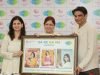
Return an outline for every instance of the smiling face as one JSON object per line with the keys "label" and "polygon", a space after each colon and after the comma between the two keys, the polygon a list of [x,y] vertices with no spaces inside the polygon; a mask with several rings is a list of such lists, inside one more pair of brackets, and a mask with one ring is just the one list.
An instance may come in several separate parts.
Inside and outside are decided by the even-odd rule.
{"label": "smiling face", "polygon": [[51,20],[49,20],[44,24],[44,28],[46,33],[50,33],[50,34],[54,32],[54,30],[55,26]]}
{"label": "smiling face", "polygon": [[86,22],[87,16],[88,15],[84,15],[81,11],[75,11],[74,14],[74,18],[76,22],[80,27]]}
{"label": "smiling face", "polygon": [[13,23],[13,27],[14,31],[21,31],[21,29],[23,26],[23,24],[18,20],[14,20]]}

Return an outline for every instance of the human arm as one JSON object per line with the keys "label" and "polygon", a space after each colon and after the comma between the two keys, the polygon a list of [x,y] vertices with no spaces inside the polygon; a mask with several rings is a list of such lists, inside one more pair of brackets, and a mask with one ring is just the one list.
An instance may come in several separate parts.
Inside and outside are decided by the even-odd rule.
{"label": "human arm", "polygon": [[10,37],[7,35],[5,35],[3,41],[2,39],[1,50],[1,54],[4,58],[11,59],[13,57],[13,53],[9,52],[8,51],[8,46],[10,41]]}
{"label": "human arm", "polygon": [[[11,41],[10,37],[7,35],[6,34],[3,40],[2,39],[1,50],[1,54],[4,58],[8,59],[12,59],[13,57],[17,57],[21,55],[22,53],[22,51],[18,50],[20,51],[12,51],[15,49],[19,49],[19,45],[18,47],[14,47],[21,44],[17,43],[19,44],[16,44],[16,41]],[[13,44],[13,42],[14,42],[14,43]],[[9,50],[10,50],[10,51],[9,52]]]}
{"label": "human arm", "polygon": [[24,53],[20,50],[18,51],[13,53],[13,57],[19,57]]}

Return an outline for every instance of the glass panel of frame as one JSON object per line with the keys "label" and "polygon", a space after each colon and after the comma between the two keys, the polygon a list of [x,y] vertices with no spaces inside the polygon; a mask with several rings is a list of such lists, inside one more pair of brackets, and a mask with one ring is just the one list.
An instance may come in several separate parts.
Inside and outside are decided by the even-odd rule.
{"label": "glass panel of frame", "polygon": [[22,45],[23,55],[21,61],[22,61],[21,66],[21,73],[30,73],[47,74],[70,74],[75,75],[74,71],[77,64],[77,36],[31,36],[27,35],[29,36],[24,36],[22,41]]}

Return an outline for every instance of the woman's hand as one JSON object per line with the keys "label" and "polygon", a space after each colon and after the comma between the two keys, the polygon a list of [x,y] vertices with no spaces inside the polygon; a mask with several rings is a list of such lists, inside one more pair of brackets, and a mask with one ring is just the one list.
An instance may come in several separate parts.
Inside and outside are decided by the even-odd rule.
{"label": "woman's hand", "polygon": [[19,57],[24,53],[21,51],[16,51],[18,52],[14,52],[13,55],[15,57]]}

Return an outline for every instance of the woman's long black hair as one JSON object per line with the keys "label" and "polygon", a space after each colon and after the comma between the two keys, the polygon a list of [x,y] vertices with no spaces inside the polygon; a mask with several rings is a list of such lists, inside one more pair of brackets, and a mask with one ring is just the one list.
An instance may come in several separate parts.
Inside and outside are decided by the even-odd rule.
{"label": "woman's long black hair", "polygon": [[16,20],[18,20],[22,23],[20,24],[23,24],[23,28],[22,26],[21,31],[19,38],[18,36],[18,39],[21,39],[23,35],[24,36],[26,34],[24,21],[23,20],[20,16],[14,16],[11,21],[9,27],[8,35],[9,35],[12,41],[15,37],[13,26],[13,22]]}

